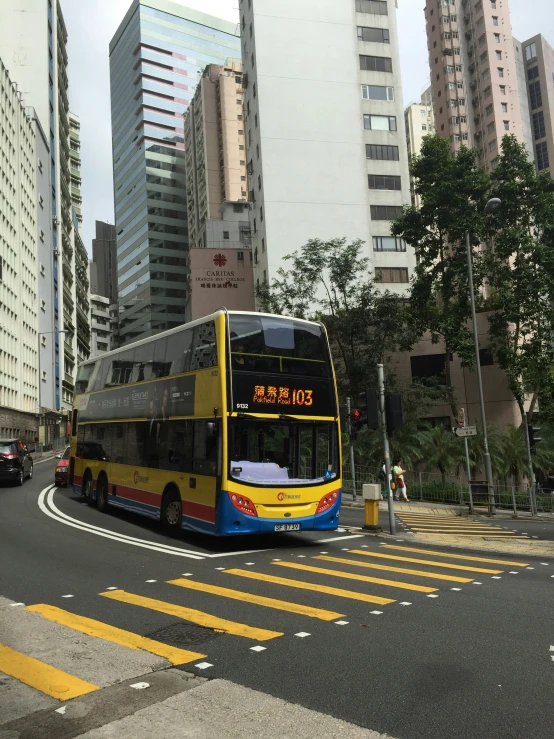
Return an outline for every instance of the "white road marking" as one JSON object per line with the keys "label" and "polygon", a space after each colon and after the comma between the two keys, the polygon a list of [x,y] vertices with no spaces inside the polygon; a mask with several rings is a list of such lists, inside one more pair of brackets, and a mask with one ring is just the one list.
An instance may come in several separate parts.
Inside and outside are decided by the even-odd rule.
{"label": "white road marking", "polygon": [[213,666],[213,664],[212,663],[204,662],[200,662],[202,663],[198,663],[194,666],[200,669],[206,669]]}
{"label": "white road marking", "polygon": [[533,570],[536,568],[532,567],[527,567],[526,570]]}
{"label": "white road marking", "polygon": [[368,545],[361,545],[363,549],[364,548],[368,548]]}
{"label": "white road marking", "polygon": [[10,605],[11,607],[24,606],[25,604],[21,602],[17,602],[15,603],[11,603]]}
{"label": "white road marking", "polygon": [[439,596],[435,594],[428,594],[427,597],[432,598],[438,598]]}
{"label": "white road marking", "polygon": [[482,583],[481,582],[473,581],[473,583],[471,584],[478,585],[482,585]]}
{"label": "white road marking", "polygon": [[158,581],[154,579],[150,579],[145,581],[147,583],[154,583]]}
{"label": "white road marking", "polygon": [[181,577],[190,577],[194,574],[192,573],[182,573]]}
{"label": "white road marking", "polygon": [[502,579],[501,576],[492,576],[491,580],[492,579]]}
{"label": "white road marking", "polygon": [[252,566],[256,564],[253,562],[245,562],[247,563],[243,563],[248,566]]}
{"label": "white road marking", "polygon": [[213,568],[220,571],[223,571],[227,568],[223,567],[216,567],[218,568]]}
{"label": "white road marking", "polygon": [[544,566],[548,566],[550,564],[547,562],[541,562],[540,564]]}
{"label": "white road marking", "polygon": [[273,560],[272,558],[272,561],[277,562],[282,561],[282,560],[278,558],[274,558]]}
{"label": "white road marking", "polygon": [[518,574],[518,571],[510,571],[509,574]]}
{"label": "white road marking", "polygon": [[[323,554],[328,554],[328,551],[321,551],[318,553]],[[368,545],[363,545],[366,546]]]}
{"label": "white road marking", "polygon": [[250,648],[251,651],[260,652],[266,650],[267,648],[263,646],[258,645]]}
{"label": "white road marking", "polygon": [[55,710],[55,712],[64,715],[67,709],[67,705],[65,705]]}
{"label": "white road marking", "polygon": [[350,539],[357,538],[361,538],[365,536],[362,534],[357,534],[355,535],[350,535],[338,537],[334,537],[325,539],[317,540],[316,544],[317,543],[327,543],[335,541]]}
{"label": "white road marking", "polygon": [[349,548],[342,548],[341,551],[349,551]]}
{"label": "white road marking", "polygon": [[106,590],[110,591],[111,590],[116,590],[119,588],[115,586],[109,586],[111,587],[107,587]]}
{"label": "white road marking", "polygon": [[272,551],[272,548],[268,549],[254,550],[248,550],[235,552],[231,552],[211,554],[204,553],[202,556],[208,558],[219,558],[229,556],[242,556],[248,554]]}
{"label": "white road marking", "polygon": [[130,687],[137,690],[141,690],[150,687],[150,684],[146,682],[139,682],[128,686]]}
{"label": "white road marking", "polygon": [[299,559],[300,558],[306,558],[306,555],[297,555]]}
{"label": "white road marking", "polygon": [[382,615],[382,613],[384,612],[375,610],[370,612],[371,615]]}
{"label": "white road marking", "polygon": [[304,638],[310,636],[311,634],[307,632],[299,632],[293,635],[299,637],[301,638]]}
{"label": "white road marking", "polygon": [[65,598],[72,598],[75,596],[71,594],[65,594],[67,595],[63,595],[60,597]]}
{"label": "white road marking", "polygon": [[333,622],[337,625],[348,625],[349,623],[348,621],[340,620],[335,622]]}
{"label": "white road marking", "polygon": [[410,602],[400,602],[399,605],[404,606],[409,606],[413,604]]}

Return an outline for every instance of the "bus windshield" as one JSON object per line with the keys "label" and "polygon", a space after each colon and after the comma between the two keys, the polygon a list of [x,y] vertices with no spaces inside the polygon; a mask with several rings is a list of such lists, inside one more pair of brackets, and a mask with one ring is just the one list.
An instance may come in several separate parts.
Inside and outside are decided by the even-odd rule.
{"label": "bus windshield", "polygon": [[300,423],[251,419],[236,419],[229,424],[229,458],[231,478],[252,484],[267,485],[300,485],[310,483],[324,483],[336,478],[338,470],[338,456],[336,424],[332,423],[306,421]]}
{"label": "bus windshield", "polygon": [[272,316],[230,314],[229,323],[231,354],[231,366],[233,370],[269,374],[283,374],[312,377],[331,377],[331,372],[327,342],[322,330],[317,324]]}

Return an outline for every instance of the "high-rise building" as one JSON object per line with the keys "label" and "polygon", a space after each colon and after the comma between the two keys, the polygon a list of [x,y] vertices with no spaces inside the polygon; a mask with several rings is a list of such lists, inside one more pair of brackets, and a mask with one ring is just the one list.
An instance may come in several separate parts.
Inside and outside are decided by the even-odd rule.
{"label": "high-rise building", "polygon": [[91,347],[90,356],[93,357],[113,349],[110,310],[110,303],[109,299],[101,295],[91,292],[90,297],[90,305]]}
{"label": "high-rise building", "polygon": [[208,63],[224,65],[228,58],[240,59],[240,43],[235,25],[166,0],[134,0],[110,43],[110,61],[113,153],[121,343],[136,340],[179,325],[187,319],[188,247],[184,155],[184,114],[193,97],[199,77]]}
{"label": "high-rise building", "polygon": [[96,267],[96,286],[94,290],[91,283],[91,293],[103,296],[109,298],[111,304],[117,302],[117,260],[116,237],[116,230],[114,225],[105,222],[95,221],[96,236],[92,241],[92,260]]}
{"label": "high-rise building", "polygon": [[209,65],[205,68],[185,117],[185,161],[189,247],[206,247],[206,222],[210,220],[222,220],[220,209],[223,202],[247,202],[247,177],[243,103],[242,63],[230,60],[225,66]]}
{"label": "high-rise building", "polygon": [[0,255],[0,437],[23,434],[32,441],[38,430],[37,415],[39,403],[37,273],[37,220],[35,132],[32,119],[24,107],[23,97],[11,79],[5,66],[0,59],[0,127],[2,131],[0,138]]}
{"label": "high-rise building", "polygon": [[554,50],[543,36],[540,34],[522,43],[522,54],[532,127],[534,154],[537,170],[552,175],[554,171]]}
{"label": "high-rise building", "polygon": [[527,96],[518,81],[518,64],[519,44],[512,35],[508,0],[426,0],[425,11],[429,56],[436,126],[439,135],[450,138],[454,150],[463,144],[477,147],[480,165],[488,171],[494,168],[499,156],[502,136],[511,132],[522,142],[528,141],[528,120],[522,113],[522,102]]}
{"label": "high-rise building", "polygon": [[[68,37],[60,5],[56,0],[1,0],[0,54],[9,70],[10,76],[24,96],[26,105],[32,106],[48,141],[48,160],[39,160],[40,168],[49,168],[51,188],[44,203],[44,211],[52,216],[52,229],[45,232],[45,238],[51,238],[46,259],[51,262],[52,306],[53,312],[45,330],[41,335],[41,350],[46,342],[46,354],[53,354],[53,360],[44,366],[41,359],[41,370],[47,373],[45,397],[54,397],[54,409],[69,410],[72,405],[77,359],[87,356],[84,326],[80,333],[82,340],[77,338],[83,317],[88,317],[88,306],[85,300],[81,301],[83,309],[79,322],[78,302],[80,279],[75,272],[82,267],[84,251],[86,280],[86,254],[79,233],[79,205],[72,193],[72,180],[70,146],[75,139],[75,124],[70,128],[68,89]],[[50,274],[50,267],[43,263],[46,271]]]}
{"label": "high-rise building", "polygon": [[[417,156],[420,153],[424,137],[435,133],[433,102],[432,99],[432,89],[430,86],[422,93],[420,102],[410,104],[405,110],[405,121],[407,148],[409,157]],[[413,180],[411,177],[411,188],[412,204],[419,208],[421,204],[421,200],[419,196],[415,195],[413,188]]]}

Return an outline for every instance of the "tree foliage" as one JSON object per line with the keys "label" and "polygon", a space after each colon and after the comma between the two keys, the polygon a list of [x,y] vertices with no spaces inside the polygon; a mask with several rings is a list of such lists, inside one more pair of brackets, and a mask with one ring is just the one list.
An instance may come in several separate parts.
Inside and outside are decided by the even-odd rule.
{"label": "tree foliage", "polygon": [[263,311],[322,321],[326,327],[333,352],[340,393],[355,398],[367,387],[376,387],[376,364],[384,361],[385,353],[399,350],[409,350],[418,337],[411,325],[405,303],[401,298],[388,291],[381,291],[376,288],[371,276],[369,259],[363,255],[364,246],[362,241],[348,242],[344,239],[321,240],[313,239],[285,259],[292,267],[288,270],[279,268],[277,279],[270,285],[264,283],[257,289],[257,297]]}
{"label": "tree foliage", "polygon": [[[466,245],[465,236],[469,229],[473,246],[478,246],[483,228],[482,214],[489,185],[487,176],[476,164],[475,152],[462,147],[455,157],[451,152],[448,141],[438,136],[429,136],[424,139],[420,155],[411,160],[411,172],[415,182],[415,193],[421,198],[421,208],[408,207],[392,227],[393,234],[401,237],[414,248],[417,260],[410,300],[413,319],[420,336],[429,331],[433,344],[444,340],[445,352],[446,385],[451,387],[451,354],[457,353],[465,366],[473,366],[474,360],[472,332],[469,324],[470,312]],[[456,401],[452,393],[450,403],[453,415],[457,415]],[[476,270],[476,283],[480,283],[480,273]]]}

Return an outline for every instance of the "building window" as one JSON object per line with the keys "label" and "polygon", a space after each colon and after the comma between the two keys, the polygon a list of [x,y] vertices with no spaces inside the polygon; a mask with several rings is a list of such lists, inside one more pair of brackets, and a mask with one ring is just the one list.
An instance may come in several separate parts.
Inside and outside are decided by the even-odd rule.
{"label": "building window", "polygon": [[507,94],[506,93],[506,87],[505,85],[501,85],[499,86],[500,92],[503,95]]}
{"label": "building window", "polygon": [[258,143],[256,146],[256,155],[258,161],[260,157],[260,151]]}
{"label": "building window", "polygon": [[369,100],[373,100],[394,101],[394,88],[386,86],[366,85],[361,85],[362,95],[362,99]]}
{"label": "building window", "polygon": [[492,115],[493,111],[493,105],[491,104],[487,106],[485,110],[487,116]]}
{"label": "building window", "polygon": [[262,176],[258,175],[258,190],[261,191],[261,177]]}
{"label": "building window", "polygon": [[546,141],[536,145],[537,169],[541,171],[549,168],[549,157],[548,153],[547,142]]}
{"label": "building window", "polygon": [[495,125],[494,121],[490,123],[489,123],[487,127],[487,133],[490,134],[494,131],[495,127]]}
{"label": "building window", "polygon": [[244,151],[244,145],[239,145],[239,150]]}
{"label": "building window", "polygon": [[485,348],[479,351],[479,358],[480,366],[490,366],[494,365],[494,359],[493,355],[490,350]]}
{"label": "building window", "polygon": [[399,161],[399,147],[397,146],[378,145],[366,144],[366,159]]}
{"label": "building window", "polygon": [[258,126],[258,117],[257,112],[254,117],[255,127],[256,129]]}
{"label": "building window", "polygon": [[243,116],[241,115],[237,115],[237,120],[241,121],[243,120]]}
{"label": "building window", "polygon": [[40,173],[44,172],[43,171],[43,165],[41,160],[39,158],[37,166]]}
{"label": "building window", "polygon": [[437,353],[410,357],[412,379],[425,379],[444,376],[446,363],[446,354],[441,354]]}
{"label": "building window", "polygon": [[502,112],[508,112],[508,104],[503,102],[502,104],[501,102],[501,108]]}
{"label": "building window", "polygon": [[497,5],[496,4],[496,0],[490,0],[491,4],[491,9],[496,9]]}
{"label": "building window", "polygon": [[254,82],[253,87],[253,97],[256,98],[257,96],[256,82],[255,84]]}
{"label": "building window", "polygon": [[401,176],[383,175],[376,175],[368,174],[368,185],[369,189],[386,190],[394,190],[401,191]]}
{"label": "building window", "polygon": [[42,210],[44,207],[44,200],[42,195],[39,195],[39,205],[41,208]]}
{"label": "building window", "polygon": [[367,42],[390,43],[389,29],[384,29],[368,27],[357,27],[357,35],[358,39]]}
{"label": "building window", "polygon": [[422,128],[423,131],[427,131],[427,126],[426,124],[422,124],[421,128]]}
{"label": "building window", "polygon": [[241,176],[241,181],[246,181],[246,176]]}
{"label": "building window", "polygon": [[542,95],[540,81],[536,81],[529,84],[529,92],[530,96],[531,108],[534,109],[542,107]]}
{"label": "building window", "polygon": [[373,14],[382,15],[388,15],[388,11],[387,4],[386,0],[356,0],[355,7],[357,12],[369,13]]}
{"label": "building window", "polygon": [[223,239],[225,240],[229,240],[230,238],[230,232],[228,231],[223,231]]}
{"label": "building window", "polygon": [[[370,205],[371,220],[376,220],[391,221],[395,220],[401,216],[403,212],[403,206],[389,205],[391,206],[383,205]],[[382,238],[380,237],[374,237],[374,251],[384,250],[375,248],[375,238]],[[403,251],[405,251],[404,247]]]}
{"label": "building window", "polygon": [[261,242],[262,249],[262,253],[265,253],[265,238],[262,237]]}
{"label": "building window", "polygon": [[43,300],[41,300],[41,310],[44,312],[46,309],[46,302]]}
{"label": "building window", "polygon": [[237,261],[244,261],[244,252],[242,251],[237,251]]}
{"label": "building window", "polygon": [[373,71],[392,72],[392,58],[373,56],[359,55],[360,65],[360,70]]}
{"label": "building window", "polygon": [[396,131],[397,129],[396,116],[363,115],[364,124],[364,128],[371,130]]}
{"label": "building window", "polygon": [[539,76],[539,70],[538,65],[527,70],[527,74],[528,80],[533,80],[538,78]]}
{"label": "building window", "polygon": [[388,251],[386,252],[406,252],[406,244],[402,238],[391,236],[386,236],[380,237],[373,237],[373,250],[376,252]]}
{"label": "building window", "polygon": [[537,140],[546,137],[546,129],[543,110],[533,114],[533,124],[534,136],[535,140]]}
{"label": "building window", "polygon": [[45,234],[43,230],[40,230],[39,239],[40,237],[41,242],[44,242],[45,236]]}
{"label": "building window", "polygon": [[408,274],[408,268],[388,267],[380,267],[375,270],[375,283],[409,283]]}
{"label": "building window", "polygon": [[525,57],[527,62],[529,62],[537,58],[536,48],[536,44],[535,43],[531,43],[525,47]]}
{"label": "building window", "polygon": [[504,126],[504,130],[508,131],[510,130],[510,126],[509,121],[505,120],[503,122]]}
{"label": "building window", "polygon": [[494,26],[498,26],[499,24],[499,20],[497,16],[492,16],[492,21]]}
{"label": "building window", "polygon": [[496,53],[496,59],[498,60],[502,60],[502,52],[497,50],[495,53]]}
{"label": "building window", "polygon": [[503,78],[504,76],[504,69],[499,67],[498,69],[497,67],[498,75],[499,77]]}
{"label": "building window", "polygon": [[260,207],[260,221],[263,222],[264,218],[263,211],[263,207]]}
{"label": "building window", "polygon": [[495,42],[499,44],[500,42],[500,34],[495,33],[494,36]]}

